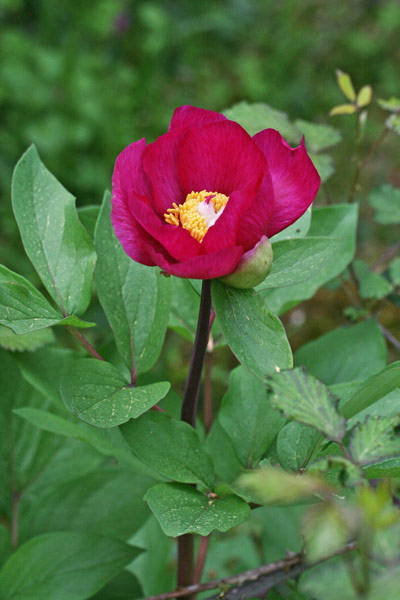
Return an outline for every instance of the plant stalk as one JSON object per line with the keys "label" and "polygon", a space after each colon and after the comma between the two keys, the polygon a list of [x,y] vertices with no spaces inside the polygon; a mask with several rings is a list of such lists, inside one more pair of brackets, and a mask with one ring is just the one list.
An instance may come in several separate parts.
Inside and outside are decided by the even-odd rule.
{"label": "plant stalk", "polygon": [[[211,312],[211,280],[203,280],[198,321],[195,341],[192,354],[190,366],[185,388],[180,419],[195,428],[196,424],[197,407],[200,382],[209,335],[209,328]],[[178,587],[185,587],[189,586],[193,583],[194,571],[194,536],[191,534],[186,534],[178,538],[178,568],[177,583]]]}

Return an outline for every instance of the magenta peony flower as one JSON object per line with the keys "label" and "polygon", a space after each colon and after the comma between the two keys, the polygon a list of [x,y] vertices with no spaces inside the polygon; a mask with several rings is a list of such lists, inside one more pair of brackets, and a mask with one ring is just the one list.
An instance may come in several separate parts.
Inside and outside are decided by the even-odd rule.
{"label": "magenta peony flower", "polygon": [[276,130],[267,129],[251,137],[239,124],[228,120],[221,114],[189,106],[183,106],[175,109],[168,132],[147,146],[144,138],[128,146],[117,158],[113,175],[112,220],[116,234],[127,254],[137,262],[150,266],[157,265],[167,273],[186,278],[211,279],[230,274],[251,255],[251,251],[264,236],[270,238],[297,220],[314,200],[320,186],[320,178],[307,153],[303,142],[293,150]]}

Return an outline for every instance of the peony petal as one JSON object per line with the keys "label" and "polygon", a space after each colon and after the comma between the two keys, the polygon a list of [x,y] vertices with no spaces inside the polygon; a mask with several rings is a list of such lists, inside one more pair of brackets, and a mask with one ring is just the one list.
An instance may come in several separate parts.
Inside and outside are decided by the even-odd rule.
{"label": "peony petal", "polygon": [[168,273],[179,277],[199,279],[214,279],[230,273],[235,269],[243,253],[243,249],[238,245],[233,247],[224,249],[212,254],[198,256],[187,261],[174,263],[168,261],[164,259],[158,263],[160,267]]}
{"label": "peony petal", "polygon": [[246,251],[252,249],[265,233],[274,211],[274,193],[271,175],[268,169],[264,174],[264,178],[250,209],[243,215],[240,222],[238,231],[237,242],[244,247]]}
{"label": "peony petal", "polygon": [[292,224],[303,214],[314,199],[320,186],[320,178],[317,171],[308,155],[303,140],[299,147],[292,149],[277,131],[269,128],[257,134],[253,138],[266,157],[273,184],[274,194],[274,211],[265,233],[269,238]]}
{"label": "peony petal", "polygon": [[143,169],[142,161],[144,152],[146,148],[146,142],[144,137],[142,139],[129,145],[119,155],[116,160],[112,179],[113,187],[117,184],[120,192],[128,197],[132,190],[143,196],[150,196],[151,192],[151,188],[149,180]]}
{"label": "peony petal", "polygon": [[262,181],[267,166],[264,156],[252,139],[239,124],[226,120],[198,127],[188,127],[179,148],[178,165],[179,177],[184,196],[192,191],[200,191],[204,189],[229,195],[236,191],[240,190],[249,194],[254,198]]}
{"label": "peony petal", "polygon": [[167,224],[164,219],[160,219],[151,206],[146,203],[146,199],[136,196],[134,204],[135,210],[132,214],[132,216],[146,232],[160,244],[172,258],[179,261],[191,259],[199,254],[201,246],[199,242],[194,239],[187,230],[175,225]]}
{"label": "peony petal", "polygon": [[169,128],[170,130],[177,127],[198,126],[220,121],[226,120],[225,116],[216,112],[195,107],[188,105],[183,105],[183,106],[176,108],[173,114]]}
{"label": "peony petal", "polygon": [[143,156],[143,167],[151,182],[152,194],[151,194],[153,206],[158,215],[163,218],[164,213],[172,206],[173,202],[180,203],[184,201],[186,196],[182,191],[178,177],[177,162],[179,147],[187,129],[176,128],[161,136],[154,142],[148,145]]}

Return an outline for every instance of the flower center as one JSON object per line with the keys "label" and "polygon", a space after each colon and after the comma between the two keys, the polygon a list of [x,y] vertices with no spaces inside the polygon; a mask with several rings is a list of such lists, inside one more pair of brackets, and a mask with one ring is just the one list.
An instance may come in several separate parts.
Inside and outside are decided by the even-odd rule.
{"label": "flower center", "polygon": [[201,243],[209,228],[214,225],[217,220],[221,215],[229,199],[226,195],[216,192],[210,192],[203,190],[199,192],[192,191],[186,198],[184,203],[178,205],[173,202],[173,207],[168,209],[164,215],[165,221],[169,224],[177,226],[181,225],[184,229],[188,230],[191,236]]}

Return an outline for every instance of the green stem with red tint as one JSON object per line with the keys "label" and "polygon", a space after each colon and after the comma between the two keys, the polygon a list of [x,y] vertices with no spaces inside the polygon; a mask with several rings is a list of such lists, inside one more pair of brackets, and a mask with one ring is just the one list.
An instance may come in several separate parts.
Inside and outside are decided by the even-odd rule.
{"label": "green stem with red tint", "polygon": [[[204,280],[202,286],[201,298],[197,328],[190,366],[185,388],[181,413],[181,420],[188,423],[194,428],[196,425],[197,405],[202,372],[209,335],[209,328],[211,312],[211,280]],[[186,534],[178,538],[178,574],[177,581],[178,587],[185,587],[191,585],[194,575],[194,536],[191,534]]]}

